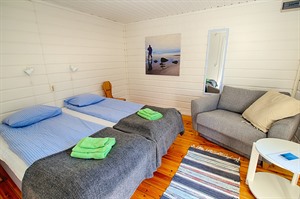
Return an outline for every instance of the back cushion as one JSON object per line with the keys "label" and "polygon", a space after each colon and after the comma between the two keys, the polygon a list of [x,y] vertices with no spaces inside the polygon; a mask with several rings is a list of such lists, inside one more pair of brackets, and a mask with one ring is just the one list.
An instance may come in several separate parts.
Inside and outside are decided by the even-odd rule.
{"label": "back cushion", "polygon": [[230,111],[238,113],[242,113],[255,101],[267,92],[265,91],[250,90],[248,89],[237,88],[226,86],[225,85],[221,94],[218,106],[218,109],[221,109]]}
{"label": "back cushion", "polygon": [[266,133],[270,128],[273,123],[274,122],[281,119],[294,116],[300,113],[300,101],[286,95],[279,93],[275,91],[269,91],[257,100],[248,108],[247,107],[246,111],[241,115],[257,128]]}

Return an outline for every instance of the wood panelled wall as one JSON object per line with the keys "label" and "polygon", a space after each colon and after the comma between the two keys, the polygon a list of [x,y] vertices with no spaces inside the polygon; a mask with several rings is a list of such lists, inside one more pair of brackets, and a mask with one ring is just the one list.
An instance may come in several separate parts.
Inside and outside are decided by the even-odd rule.
{"label": "wood panelled wall", "polygon": [[[46,4],[33,1],[19,0],[1,0],[1,45],[0,54],[1,62],[0,111],[1,119],[6,115],[21,108],[36,104],[46,104],[62,106],[62,100],[75,94],[88,92],[93,93],[103,94],[100,86],[103,81],[110,80],[114,86],[114,95],[122,97],[127,97],[127,79],[125,66],[124,39],[124,24],[117,23],[104,19]],[[26,75],[23,71],[26,67],[33,67],[34,71],[30,77]],[[70,65],[78,68],[78,71],[72,73],[69,68]]]}
{"label": "wood panelled wall", "polygon": [[[259,89],[269,89],[273,88],[290,92],[293,86],[299,63],[300,34],[299,29],[299,11],[280,12],[281,0],[267,1],[258,1],[249,4],[209,10],[128,24],[122,24],[74,11],[51,5],[40,1],[16,0],[1,0],[0,88],[0,119],[14,111],[35,104],[45,104],[62,106],[62,100],[72,95],[86,92],[103,94],[100,86],[103,81],[112,80],[114,95],[118,97],[124,97],[131,101],[165,107],[177,107],[183,114],[190,115],[190,101],[203,94],[203,87],[208,29],[229,28],[229,38],[227,56],[225,66],[224,83],[231,86]],[[181,33],[181,55],[180,76],[167,76],[145,75],[145,36]],[[29,78],[23,71],[26,67],[34,67],[35,71]],[[77,72],[71,73],[69,65],[79,68]]]}
{"label": "wood panelled wall", "polygon": [[[146,104],[151,104],[168,107],[176,107],[184,114],[190,115],[190,101],[202,94],[203,90],[205,63],[207,43],[207,34],[209,29],[229,28],[229,36],[227,56],[225,65],[224,80],[224,84],[237,87],[257,89],[276,89],[291,92],[294,84],[299,63],[299,39],[300,35],[299,28],[300,24],[299,11],[280,12],[280,9],[282,1],[277,0],[273,1],[258,1],[251,4],[215,9],[199,12],[128,24],[126,26],[127,68],[128,66],[129,92],[131,100]],[[181,33],[181,52],[180,77],[165,76],[145,75],[145,37],[150,36],[179,33]]]}

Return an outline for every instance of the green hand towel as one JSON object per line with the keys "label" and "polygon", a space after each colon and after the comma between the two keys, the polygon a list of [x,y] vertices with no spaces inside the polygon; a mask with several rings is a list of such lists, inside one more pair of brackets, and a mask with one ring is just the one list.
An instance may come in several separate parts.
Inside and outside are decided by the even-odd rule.
{"label": "green hand towel", "polygon": [[155,115],[159,113],[159,112],[153,110],[149,108],[146,108],[142,110],[144,111],[144,112],[151,115]]}
{"label": "green hand towel", "polygon": [[141,112],[151,115],[157,114],[158,112],[151,110],[153,109],[146,108],[139,111],[141,111]]}
{"label": "green hand towel", "polygon": [[95,148],[83,148],[80,146],[81,142],[81,140],[72,150],[73,152],[90,153],[102,153],[106,151],[110,148],[116,143],[115,138],[108,138],[108,140],[103,147]]}
{"label": "green hand towel", "polygon": [[148,120],[157,120],[163,117],[164,116],[160,113],[147,108],[146,107],[146,111],[145,109],[142,109],[136,113],[143,118],[144,118]]}
{"label": "green hand towel", "polygon": [[148,116],[152,116],[157,117],[158,116],[162,117],[163,115],[160,113],[149,108],[144,108],[146,109],[141,109],[139,112],[143,114]]}
{"label": "green hand towel", "polygon": [[79,146],[82,148],[88,148],[92,149],[96,148],[103,147],[108,140],[108,138],[98,138],[87,137],[83,138],[80,142]]}
{"label": "green hand towel", "polygon": [[92,153],[88,153],[76,152],[72,151],[71,156],[71,157],[85,159],[104,159],[106,157],[109,152],[111,148],[109,149],[108,150],[104,152]]}
{"label": "green hand towel", "polygon": [[85,148],[81,148],[79,144],[81,143],[83,139],[73,148],[71,153],[71,157],[85,159],[104,159],[110,151],[112,147],[116,142],[115,138],[107,138],[108,141],[107,141],[103,147],[101,147],[93,149]]}
{"label": "green hand towel", "polygon": [[151,120],[157,120],[163,117],[163,115],[159,113],[151,115],[147,114],[148,113],[138,112],[138,115],[146,119]]}
{"label": "green hand towel", "polygon": [[150,118],[156,115],[150,115],[144,112],[138,112],[138,116],[139,115],[142,117],[151,119]]}

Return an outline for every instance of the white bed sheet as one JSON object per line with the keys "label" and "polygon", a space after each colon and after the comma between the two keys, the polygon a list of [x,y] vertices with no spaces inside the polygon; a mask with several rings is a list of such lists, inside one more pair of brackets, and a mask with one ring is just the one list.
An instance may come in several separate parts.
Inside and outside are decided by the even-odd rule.
{"label": "white bed sheet", "polygon": [[115,125],[116,123],[111,122],[103,119],[92,116],[85,114],[75,111],[71,110],[67,108],[62,108],[63,112],[79,118],[84,120],[92,122],[103,125],[104,126],[111,127]]}
{"label": "white bed sheet", "polygon": [[[0,135],[0,158],[3,162],[7,164],[7,165],[10,169],[16,176],[20,182],[15,182],[21,190],[20,183],[22,180],[26,170],[28,167],[22,159],[18,157],[15,153],[10,150],[8,145],[4,139]],[[66,108],[62,108],[63,112],[79,118],[88,121],[103,125],[104,126],[111,127],[116,124],[115,123],[98,118],[71,110]]]}

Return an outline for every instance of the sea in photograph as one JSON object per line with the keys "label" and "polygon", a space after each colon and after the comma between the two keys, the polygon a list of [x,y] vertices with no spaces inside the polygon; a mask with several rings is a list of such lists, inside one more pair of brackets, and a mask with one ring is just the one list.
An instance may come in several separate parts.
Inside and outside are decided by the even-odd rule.
{"label": "sea in photograph", "polygon": [[180,68],[180,53],[178,50],[177,52],[163,53],[153,53],[152,55],[152,59],[147,57],[149,56],[146,53],[146,64],[145,62],[146,70],[146,74],[163,75],[179,76]]}

